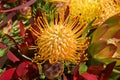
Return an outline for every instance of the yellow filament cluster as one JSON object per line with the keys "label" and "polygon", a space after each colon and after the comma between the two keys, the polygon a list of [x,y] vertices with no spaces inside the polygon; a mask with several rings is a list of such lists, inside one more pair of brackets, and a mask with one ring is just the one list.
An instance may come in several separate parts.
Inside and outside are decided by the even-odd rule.
{"label": "yellow filament cluster", "polygon": [[100,3],[98,3],[98,0],[71,0],[70,7],[70,12],[71,16],[75,17],[73,16],[79,16],[80,18],[80,22],[87,22],[87,23],[91,22],[94,18],[98,17],[100,9]]}
{"label": "yellow filament cluster", "polygon": [[100,10],[101,14],[100,17],[103,19],[100,21],[104,21],[110,17],[120,12],[120,1],[118,0],[100,0],[99,4],[100,2],[101,4],[100,3],[101,8],[101,12]]}
{"label": "yellow filament cluster", "polygon": [[118,0],[71,0],[71,3],[69,5],[71,10],[70,12],[71,16],[79,16],[80,18],[80,22],[85,22],[89,23],[94,19],[96,18],[96,20],[94,24],[100,24],[110,17],[120,12],[120,1]]}
{"label": "yellow filament cluster", "polygon": [[[84,43],[86,42],[86,38],[80,37],[80,36],[85,29],[86,29],[86,25],[84,23],[80,24],[79,22],[79,18],[77,17],[72,20],[69,21],[69,18],[67,18],[64,22],[64,14],[61,14],[61,16],[58,12],[59,15],[56,16],[56,19],[52,20],[49,25],[45,16],[45,14],[42,15],[42,18],[40,15],[39,17],[35,19],[35,23],[39,29],[41,31],[39,32],[37,31],[31,27],[30,30],[36,37],[37,35],[36,46],[37,44],[36,49],[38,50],[34,57],[33,61],[41,64],[47,61],[49,61],[52,65],[52,63],[60,61],[61,62],[69,61],[73,63],[76,63],[80,61],[80,57],[84,52],[87,48],[88,47],[88,43]],[[60,17],[57,17],[58,16]]]}

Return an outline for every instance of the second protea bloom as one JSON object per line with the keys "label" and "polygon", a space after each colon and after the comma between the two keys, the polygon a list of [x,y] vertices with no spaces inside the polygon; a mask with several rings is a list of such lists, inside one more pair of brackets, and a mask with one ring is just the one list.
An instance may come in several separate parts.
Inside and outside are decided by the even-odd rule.
{"label": "second protea bloom", "polygon": [[119,13],[120,11],[120,1],[118,0],[71,0],[70,5],[69,3],[70,7],[71,12],[70,10],[70,12],[71,16],[75,16],[77,15],[81,18],[80,21],[81,22],[87,22],[88,25],[92,20],[96,19],[93,25],[100,25],[106,20],[110,17],[114,15]]}
{"label": "second protea bloom", "polygon": [[68,8],[65,12],[57,13],[55,17],[50,19],[52,20],[50,22],[49,24],[48,21],[47,21],[45,13],[42,13],[42,16],[38,16],[38,17],[34,19],[35,25],[39,28],[37,29],[36,29],[32,27],[31,26],[30,31],[37,37],[36,41],[36,46],[35,47],[37,51],[37,52],[34,57],[34,59],[33,61],[41,64],[47,61],[52,64],[52,63],[59,62],[65,62],[65,61],[69,62],[76,63],[80,61],[80,56],[83,55],[85,50],[87,49],[88,43],[86,43],[87,39],[86,37],[82,37],[81,35],[84,30],[86,29],[86,25],[83,23],[80,24],[79,22],[79,18],[77,17],[76,16],[73,20],[69,20],[69,13]]}

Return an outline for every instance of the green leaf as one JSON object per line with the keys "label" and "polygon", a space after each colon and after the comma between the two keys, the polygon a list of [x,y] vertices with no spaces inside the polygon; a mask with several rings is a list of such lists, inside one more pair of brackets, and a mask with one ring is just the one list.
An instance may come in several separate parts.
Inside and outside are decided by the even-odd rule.
{"label": "green leaf", "polygon": [[101,40],[106,40],[114,37],[118,37],[119,39],[119,34],[117,34],[120,30],[120,26],[119,28],[120,24],[116,24],[116,25],[110,27],[109,25],[103,25],[96,29],[94,33],[93,32],[92,42],[91,43],[97,42],[98,40],[103,39]]}
{"label": "green leaf", "polygon": [[116,66],[120,66],[120,59],[110,58],[104,58],[106,59],[101,59],[100,61],[106,64],[108,64],[114,61],[116,61]]}
{"label": "green leaf", "polygon": [[108,25],[103,25],[101,26],[95,30],[93,34],[91,43],[98,42],[98,39],[99,41],[101,37],[108,31],[109,27]]}
{"label": "green leaf", "polygon": [[106,47],[107,43],[104,41],[100,41],[93,43],[89,46],[88,51],[89,52],[91,56],[93,56],[98,53],[103,49]]}
{"label": "green leaf", "polygon": [[[114,73],[113,75],[112,73],[108,80],[119,80],[119,75]],[[114,71],[114,70],[113,69],[113,71]]]}
{"label": "green leaf", "polygon": [[112,44],[108,44],[106,47],[94,55],[94,58],[100,59],[111,58],[112,58],[113,54],[116,52],[117,48],[116,46]]}
{"label": "green leaf", "polygon": [[113,68],[113,72],[120,74],[120,70],[114,69]]}
{"label": "green leaf", "polygon": [[84,36],[87,34],[92,26],[92,25],[95,20],[94,18],[88,25],[85,30],[82,34]]}
{"label": "green leaf", "polygon": [[88,68],[87,65],[83,64],[81,64],[79,68],[79,74],[81,74],[87,71]]}
{"label": "green leaf", "polygon": [[7,48],[5,49],[0,49],[0,57],[1,57],[5,54],[6,54],[8,49]]}
{"label": "green leaf", "polygon": [[109,26],[113,26],[119,23],[120,21],[120,13],[117,14],[107,19],[103,24],[108,24]]}

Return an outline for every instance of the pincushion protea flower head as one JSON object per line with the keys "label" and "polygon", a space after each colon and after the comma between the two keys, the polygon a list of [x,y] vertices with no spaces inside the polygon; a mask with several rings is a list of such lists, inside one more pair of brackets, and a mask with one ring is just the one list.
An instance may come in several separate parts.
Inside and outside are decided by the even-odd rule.
{"label": "pincushion protea flower head", "polygon": [[65,12],[57,13],[55,17],[56,18],[51,18],[51,20],[50,24],[48,23],[46,18],[45,13],[42,13],[42,16],[38,16],[38,17],[34,19],[35,23],[39,30],[37,30],[32,27],[30,27],[30,31],[37,37],[36,44],[38,46],[34,47],[37,49],[37,52],[34,57],[33,61],[41,64],[47,61],[49,61],[49,63],[62,62],[68,61],[69,62],[76,63],[80,61],[80,56],[84,54],[84,52],[86,49],[88,45],[86,42],[86,39],[88,38],[80,36],[85,29],[86,29],[86,25],[83,23],[80,24],[79,22],[79,18],[77,17],[76,16],[73,20],[69,20],[69,16],[68,9],[69,11],[68,7]]}
{"label": "pincushion protea flower head", "polygon": [[92,21],[93,19],[98,17],[99,16],[100,6],[100,2],[99,4],[98,0],[71,0],[70,5],[69,3],[70,9],[70,14],[72,17],[77,16],[79,16],[81,18],[80,21],[81,22],[87,22],[88,23]]}
{"label": "pincushion protea flower head", "polygon": [[70,4],[69,5],[71,10],[70,13],[72,17],[73,15],[73,17],[77,15],[79,15],[80,19],[81,17],[80,22],[85,22],[89,23],[90,22],[94,19],[96,18],[96,21],[93,23],[96,25],[101,24],[110,17],[120,12],[120,1],[118,0],[71,0]]}
{"label": "pincushion protea flower head", "polygon": [[100,13],[101,11],[100,16],[102,19],[101,20],[102,22],[109,18],[110,17],[119,13],[120,11],[120,0],[101,0],[99,1],[101,8],[101,9]]}

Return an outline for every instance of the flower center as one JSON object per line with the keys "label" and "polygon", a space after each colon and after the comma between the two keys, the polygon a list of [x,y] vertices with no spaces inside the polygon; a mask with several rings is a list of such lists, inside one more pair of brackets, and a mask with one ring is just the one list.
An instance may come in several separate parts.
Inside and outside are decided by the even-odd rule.
{"label": "flower center", "polygon": [[37,43],[39,51],[39,53],[38,53],[41,57],[42,58],[46,59],[49,58],[50,62],[55,62],[59,60],[59,61],[64,60],[70,60],[71,57],[71,61],[73,60],[76,54],[77,46],[77,42],[75,37],[74,34],[70,28],[65,27],[62,25],[55,25],[50,27],[49,27],[43,31],[40,37],[38,38]]}

